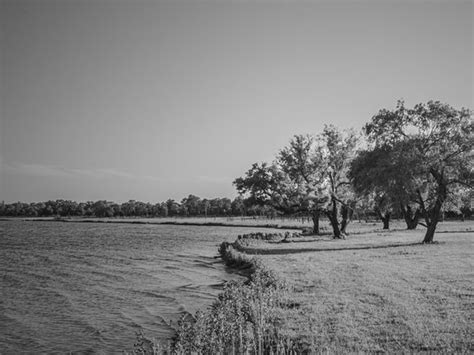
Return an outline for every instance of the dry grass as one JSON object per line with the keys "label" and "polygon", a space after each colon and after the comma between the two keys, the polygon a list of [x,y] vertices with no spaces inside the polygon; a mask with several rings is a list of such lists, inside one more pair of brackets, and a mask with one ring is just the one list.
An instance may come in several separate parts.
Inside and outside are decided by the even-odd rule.
{"label": "dry grass", "polygon": [[[309,252],[297,254],[260,256],[262,262],[279,276],[293,285],[292,299],[299,309],[299,315],[289,311],[286,319],[288,332],[306,339],[311,348],[323,351],[345,352],[350,351],[427,352],[472,352],[474,335],[473,316],[474,302],[473,233],[439,233],[434,237],[440,244],[378,249]],[[324,243],[357,245],[357,239],[365,244],[376,238],[388,243],[401,239],[420,240],[424,231],[401,232],[367,235],[361,235],[350,240]],[[294,243],[294,249],[305,243]],[[273,247],[279,244],[267,244]]]}

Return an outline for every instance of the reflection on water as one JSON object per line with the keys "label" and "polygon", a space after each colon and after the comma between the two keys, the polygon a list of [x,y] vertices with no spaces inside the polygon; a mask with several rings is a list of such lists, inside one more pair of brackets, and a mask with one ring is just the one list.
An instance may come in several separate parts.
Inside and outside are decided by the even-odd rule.
{"label": "reflection on water", "polygon": [[40,222],[0,221],[0,347],[2,353],[35,352],[47,353],[54,352],[107,353],[130,349],[133,345],[135,332],[141,328],[147,333],[159,338],[168,337],[173,333],[169,322],[176,322],[181,313],[195,311],[210,304],[221,288],[224,281],[238,276],[226,273],[223,264],[216,257],[218,244],[222,241],[234,240],[238,234],[252,232],[249,228],[203,227],[179,226]]}

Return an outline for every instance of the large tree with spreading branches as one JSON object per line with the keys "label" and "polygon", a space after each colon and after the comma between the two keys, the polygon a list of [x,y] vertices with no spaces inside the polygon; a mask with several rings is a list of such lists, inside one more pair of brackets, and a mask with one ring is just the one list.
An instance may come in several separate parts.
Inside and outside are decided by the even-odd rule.
{"label": "large tree with spreading branches", "polygon": [[406,108],[403,101],[399,101],[395,110],[380,110],[365,127],[365,131],[375,150],[381,150],[386,152],[386,158],[381,159],[385,167],[380,170],[381,178],[389,177],[394,172],[403,176],[404,185],[410,189],[407,194],[419,207],[427,229],[423,242],[428,243],[433,242],[434,234],[444,206],[454,200],[455,195],[465,188],[472,191],[474,178],[473,160],[474,156],[474,125],[471,115],[471,111],[467,109],[456,109],[447,104],[436,101],[418,104],[410,109]]}

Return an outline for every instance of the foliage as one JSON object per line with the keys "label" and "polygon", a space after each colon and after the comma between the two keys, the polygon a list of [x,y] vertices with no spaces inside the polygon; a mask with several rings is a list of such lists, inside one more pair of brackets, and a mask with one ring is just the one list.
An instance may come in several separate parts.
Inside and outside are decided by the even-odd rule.
{"label": "foliage", "polygon": [[348,174],[351,162],[354,159],[358,142],[358,136],[352,131],[342,131],[333,126],[326,126],[321,136],[322,146],[327,167],[327,186],[330,196],[329,206],[324,211],[328,217],[332,225],[335,238],[345,237],[346,232],[346,228],[352,216],[356,202],[356,197],[349,181]]}
{"label": "foliage", "polygon": [[246,172],[245,176],[235,179],[234,184],[241,195],[246,194],[251,202],[270,206],[283,213],[306,213],[313,216],[315,234],[319,232],[319,214],[322,210],[330,219],[332,223],[335,237],[339,237],[345,231],[354,203],[354,196],[347,178],[347,174],[350,162],[354,156],[358,138],[353,131],[342,131],[333,126],[326,126],[319,136],[301,135],[294,136],[290,143],[279,152],[272,164],[262,163],[256,163]]}
{"label": "foliage", "polygon": [[[425,220],[427,231],[424,242],[432,242],[437,223],[443,208],[448,203],[454,204],[456,200],[452,196],[458,194],[460,189],[467,189],[471,190],[474,185],[473,151],[474,147],[474,123],[471,117],[471,112],[466,109],[457,110],[446,104],[430,101],[425,104],[416,104],[413,109],[405,108],[403,101],[399,101],[395,110],[380,110],[365,127],[366,134],[375,147],[372,152],[385,152],[386,158],[377,160],[376,168],[380,169],[383,178],[388,178],[389,182],[401,180],[408,196],[412,201],[417,203]],[[394,174],[397,178],[393,179]]]}
{"label": "foliage", "polygon": [[8,204],[0,203],[0,216],[15,217],[96,217],[102,218],[119,217],[175,217],[179,216],[184,217],[201,216],[206,217],[259,215],[264,216],[272,215],[271,211],[266,208],[258,206],[251,206],[247,207],[241,197],[237,197],[232,201],[226,198],[202,199],[194,195],[190,195],[179,203],[172,199],[166,201],[153,204],[132,200],[119,204],[109,201],[102,200],[96,201],[78,202],[60,199],[53,201],[27,203],[17,202]]}
{"label": "foliage", "polygon": [[240,194],[248,193],[249,197],[246,200],[248,205],[254,205],[269,206],[283,213],[289,213],[296,212],[299,206],[296,200],[298,196],[296,190],[291,186],[288,178],[279,168],[276,164],[258,163],[254,163],[250,169],[246,172],[245,177],[240,177],[234,180],[234,184]]}
{"label": "foliage", "polygon": [[226,285],[222,294],[206,313],[197,313],[195,319],[191,322],[182,319],[179,325],[175,342],[175,348],[185,353],[197,352],[205,354],[228,353],[248,353],[259,354],[279,351],[285,349],[288,342],[281,333],[279,308],[283,301],[284,285],[276,281],[272,274],[261,268],[257,268],[251,277],[250,281],[246,284],[231,282]]}
{"label": "foliage", "polygon": [[255,269],[256,265],[255,258],[251,257],[246,254],[239,252],[235,249],[232,243],[222,242],[220,245],[218,250],[221,257],[226,265],[233,268],[243,270],[247,269],[250,270]]}
{"label": "foliage", "polygon": [[408,229],[413,229],[412,226],[416,227],[417,217],[414,221],[408,212],[414,207],[412,201],[415,197],[415,187],[411,177],[412,171],[408,165],[404,164],[393,164],[393,160],[396,158],[391,147],[386,146],[378,146],[372,149],[360,151],[356,158],[351,162],[351,166],[349,172],[349,177],[356,193],[360,196],[368,199],[371,208],[388,227],[388,221],[392,212],[396,210],[400,209],[407,222]]}

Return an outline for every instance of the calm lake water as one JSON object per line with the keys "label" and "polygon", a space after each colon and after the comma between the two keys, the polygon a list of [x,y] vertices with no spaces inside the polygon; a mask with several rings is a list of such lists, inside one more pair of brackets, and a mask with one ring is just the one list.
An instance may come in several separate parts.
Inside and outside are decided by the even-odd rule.
{"label": "calm lake water", "polygon": [[209,305],[221,289],[224,281],[241,277],[228,273],[217,255],[217,247],[220,242],[234,240],[238,234],[248,233],[257,230],[249,228],[206,227],[154,225],[0,221],[0,354],[26,353],[109,353],[132,349],[136,331],[143,329],[146,334],[160,339],[171,336],[170,320],[174,325],[184,311],[192,313]]}

